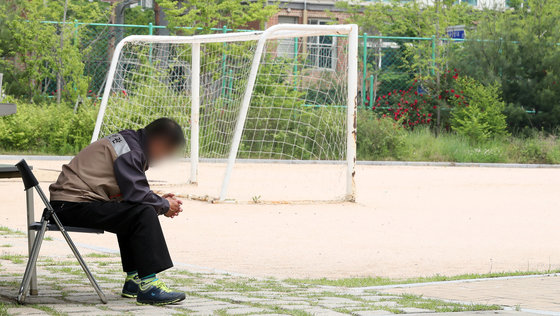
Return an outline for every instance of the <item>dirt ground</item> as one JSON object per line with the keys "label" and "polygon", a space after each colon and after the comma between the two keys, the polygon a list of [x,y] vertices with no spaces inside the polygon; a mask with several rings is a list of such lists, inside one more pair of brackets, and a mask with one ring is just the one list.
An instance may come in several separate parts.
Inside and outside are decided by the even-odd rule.
{"label": "dirt ground", "polygon": [[[560,181],[560,169],[444,167],[358,166],[356,179],[358,199],[356,203],[279,205],[252,204],[247,202],[260,195],[260,200],[303,199],[323,199],[332,198],[344,192],[344,170],[340,166],[318,165],[238,164],[232,179],[230,196],[246,203],[211,204],[197,201],[184,201],[184,212],[175,219],[161,218],[173,258],[178,263],[257,276],[294,277],[325,277],[372,276],[405,277],[522,270],[560,269],[560,218],[558,192]],[[188,162],[173,162],[148,171],[154,190],[184,194],[217,194],[223,173],[223,164],[201,164],[199,186],[185,185],[189,168]],[[25,199],[21,181],[17,179],[0,180],[0,225],[25,230]],[[33,167],[44,189],[55,180],[64,160],[27,160]],[[77,243],[118,250],[116,237],[108,233],[100,236],[74,234]],[[36,198],[36,214],[37,218],[42,208]],[[16,163],[14,159],[3,159],[0,163]],[[50,236],[61,238],[53,231]]]}

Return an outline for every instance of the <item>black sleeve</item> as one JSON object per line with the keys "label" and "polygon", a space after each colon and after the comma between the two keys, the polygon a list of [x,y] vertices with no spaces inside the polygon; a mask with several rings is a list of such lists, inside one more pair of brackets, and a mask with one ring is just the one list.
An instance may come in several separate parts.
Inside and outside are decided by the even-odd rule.
{"label": "black sleeve", "polygon": [[144,170],[145,159],[143,153],[136,151],[130,151],[116,158],[114,165],[114,171],[116,180],[121,192],[124,201],[152,205],[158,214],[163,214],[169,210],[169,202],[165,199],[151,191]]}

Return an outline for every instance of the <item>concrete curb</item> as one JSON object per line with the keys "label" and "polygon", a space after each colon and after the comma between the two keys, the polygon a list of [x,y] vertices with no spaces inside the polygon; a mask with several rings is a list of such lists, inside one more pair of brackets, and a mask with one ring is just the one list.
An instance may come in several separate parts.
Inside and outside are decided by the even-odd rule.
{"label": "concrete curb", "polygon": [[[528,164],[506,163],[468,163],[448,162],[396,161],[357,161],[357,165],[376,166],[401,166],[424,167],[466,167],[489,168],[509,168],[532,169],[560,169],[560,164]],[[346,164],[342,161],[324,161],[312,160],[308,161],[296,160],[268,160],[246,159],[237,159],[237,163],[267,163],[290,164]],[[0,155],[0,160],[18,160],[20,159],[45,161],[62,160],[70,160],[74,156],[58,156],[36,155]],[[227,159],[200,159],[200,162],[211,163],[226,163]],[[182,161],[189,161],[189,158],[183,158]]]}

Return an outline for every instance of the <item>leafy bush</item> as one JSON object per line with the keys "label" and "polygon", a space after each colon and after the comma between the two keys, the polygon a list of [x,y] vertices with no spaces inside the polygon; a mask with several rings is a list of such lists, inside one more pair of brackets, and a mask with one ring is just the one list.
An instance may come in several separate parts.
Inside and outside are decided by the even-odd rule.
{"label": "leafy bush", "polygon": [[489,85],[485,86],[468,77],[464,77],[457,80],[457,90],[451,99],[455,107],[452,116],[451,127],[459,134],[466,137],[474,142],[484,141],[492,137],[507,135],[507,130],[506,117],[503,113],[505,108],[505,104],[499,96],[499,92],[500,88],[498,84]]}
{"label": "leafy bush", "polygon": [[75,115],[70,105],[49,103],[39,104],[31,104],[9,99],[8,102],[15,102],[18,108],[16,114],[0,118],[0,151],[7,152],[43,152],[55,154],[74,154],[89,144],[95,123],[97,108],[89,104],[83,104]]}
{"label": "leafy bush", "polygon": [[393,160],[400,160],[405,151],[405,141],[407,134],[406,130],[397,122],[390,118],[384,117],[379,117],[369,111],[367,112],[359,112],[358,118],[357,141],[357,154],[360,160],[382,160],[386,159]]}
{"label": "leafy bush", "polygon": [[556,135],[547,135],[543,132],[538,132],[533,137],[522,139],[516,139],[511,142],[511,148],[513,153],[515,153],[515,160],[522,163],[531,163],[554,164],[560,162],[560,144]]}

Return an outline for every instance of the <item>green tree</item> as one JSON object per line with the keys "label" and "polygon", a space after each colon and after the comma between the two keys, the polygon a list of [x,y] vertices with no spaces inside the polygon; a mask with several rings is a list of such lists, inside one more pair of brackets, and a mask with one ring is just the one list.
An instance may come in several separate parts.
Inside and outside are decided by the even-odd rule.
{"label": "green tree", "polygon": [[466,137],[473,142],[485,141],[489,138],[507,135],[506,117],[503,113],[505,105],[499,94],[500,87],[499,84],[484,85],[471,78],[465,77],[457,79],[457,90],[455,96],[451,101],[454,105],[454,110],[451,121],[451,126],[457,133]]}
{"label": "green tree", "polygon": [[[465,25],[467,31],[476,24],[480,11],[465,3],[452,0],[436,0],[434,5],[427,6],[419,1],[407,1],[393,0],[389,3],[380,1],[364,7],[362,1],[353,0],[348,2],[342,1],[337,5],[350,12],[350,21],[359,25],[362,31],[372,35],[408,37],[435,37],[435,48],[431,40],[404,41],[393,39],[384,40],[380,39],[372,39],[372,48],[368,49],[368,62],[366,66],[369,74],[374,76],[375,98],[379,94],[384,94],[395,89],[400,90],[405,90],[413,80],[418,79],[422,82],[421,86],[433,96],[441,95],[443,89],[440,83],[441,77],[446,71],[448,67],[450,53],[458,47],[440,39],[447,37],[445,30],[448,26],[459,25]],[[436,124],[440,126],[440,105],[436,111]],[[383,46],[382,41],[397,44],[389,48]]]}
{"label": "green tree", "polygon": [[[54,87],[56,80],[56,74],[60,73],[63,84],[61,93],[63,97],[74,101],[77,95],[84,95],[87,90],[87,78],[83,76],[82,52],[74,37],[75,31],[72,25],[62,24],[42,23],[42,21],[61,21],[66,11],[67,20],[78,19],[85,22],[97,20],[104,13],[103,6],[84,0],[69,0],[65,11],[65,1],[49,1],[37,0],[22,1],[8,0],[0,3],[0,71],[5,74],[6,92],[17,96],[36,97],[42,95]],[[63,38],[61,46],[61,33]]]}
{"label": "green tree", "polygon": [[[485,84],[497,81],[501,83],[503,99],[509,104],[508,112],[513,115],[510,121],[513,129],[520,129],[532,121],[534,127],[552,130],[560,123],[560,65],[558,61],[560,57],[560,33],[556,30],[560,20],[560,0],[527,0],[523,6],[514,4],[514,9],[501,13],[487,11],[481,19],[472,41],[467,42],[463,51],[457,52],[453,62],[466,74]],[[530,122],[514,108],[533,109],[537,112]]]}
{"label": "green tree", "polygon": [[[236,0],[183,0],[179,1],[173,0],[157,0],[158,5],[165,10],[166,17],[171,28],[183,27],[202,28],[199,33],[210,33],[210,29],[220,27],[225,24],[230,28],[235,29],[246,28],[249,23],[257,22],[261,23],[267,21],[279,8],[275,5],[270,5],[267,0],[242,1]],[[181,29],[181,34],[192,34],[196,30],[189,30]]]}
{"label": "green tree", "polygon": [[466,25],[467,28],[475,24],[479,13],[477,9],[465,3],[458,3],[454,0],[436,0],[434,5],[427,6],[418,1],[410,1],[392,0],[388,3],[383,1],[375,2],[366,6],[363,5],[363,1],[355,0],[337,2],[337,6],[346,10],[351,14],[350,20],[360,26],[362,32],[366,32],[371,35],[397,36],[420,37],[427,37],[436,36],[439,28],[439,32],[443,34],[446,27],[454,25]]}

